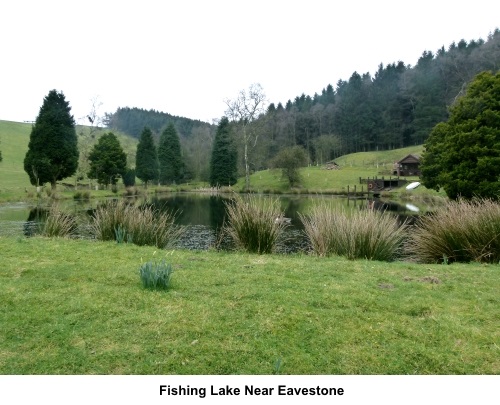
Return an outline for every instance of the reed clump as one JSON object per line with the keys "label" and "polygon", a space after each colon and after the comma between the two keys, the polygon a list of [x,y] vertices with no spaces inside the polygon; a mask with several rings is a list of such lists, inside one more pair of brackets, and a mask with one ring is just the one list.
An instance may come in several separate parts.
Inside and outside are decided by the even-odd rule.
{"label": "reed clump", "polygon": [[225,232],[233,240],[237,247],[248,252],[262,254],[270,253],[276,250],[278,244],[284,241],[284,231],[288,225],[288,221],[284,218],[278,199],[267,198],[250,194],[244,197],[237,196],[234,200],[225,203],[228,218],[228,222],[224,228]]}
{"label": "reed clump", "polygon": [[140,246],[145,245],[155,246],[159,248],[175,245],[184,232],[185,229],[175,224],[175,218],[176,214],[157,209],[150,205],[138,206],[131,204],[124,200],[118,201],[111,201],[101,205],[94,211],[91,223],[91,231],[95,238],[101,240],[115,240],[119,242],[128,241]]}
{"label": "reed clump", "polygon": [[329,256],[334,255],[343,256],[349,259],[363,259],[383,261],[392,261],[400,256],[403,240],[405,236],[405,225],[399,225],[397,218],[386,213],[374,210],[362,210],[351,212],[346,211],[343,207],[334,206],[325,202],[314,207],[308,215],[299,214],[301,220],[312,251],[317,256]]}
{"label": "reed clump", "polygon": [[66,213],[62,211],[56,206],[52,206],[49,210],[46,217],[45,221],[41,222],[40,227],[40,231],[41,235],[48,237],[70,237],[75,235],[78,225],[75,217],[70,214]]}
{"label": "reed clump", "polygon": [[411,234],[406,245],[407,254],[415,260],[428,263],[473,262],[500,263],[500,203],[487,199],[466,200],[450,201],[431,214],[420,219],[415,229]]}

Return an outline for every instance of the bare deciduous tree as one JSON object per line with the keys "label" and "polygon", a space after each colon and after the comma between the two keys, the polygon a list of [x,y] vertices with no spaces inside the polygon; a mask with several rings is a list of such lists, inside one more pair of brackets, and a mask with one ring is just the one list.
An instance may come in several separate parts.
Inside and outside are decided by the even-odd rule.
{"label": "bare deciduous tree", "polygon": [[235,122],[239,125],[243,142],[244,154],[245,176],[245,188],[248,190],[250,186],[250,176],[249,149],[254,147],[257,143],[259,135],[258,128],[252,125],[260,115],[265,113],[265,110],[267,101],[261,85],[257,83],[249,85],[248,91],[241,90],[237,98],[232,100],[228,99],[224,100],[228,108],[225,112],[229,119]]}
{"label": "bare deciduous tree", "polygon": [[[95,143],[96,139],[95,139],[98,132],[103,126],[103,121],[102,116],[99,115],[99,110],[103,103],[99,101],[99,96],[94,96],[91,100],[91,107],[88,115],[80,118],[79,121],[82,122],[78,135],[79,157],[79,162],[77,171],[75,187],[78,188],[78,181],[85,179],[90,169],[89,156],[91,149]],[[89,186],[91,188],[91,182]]]}

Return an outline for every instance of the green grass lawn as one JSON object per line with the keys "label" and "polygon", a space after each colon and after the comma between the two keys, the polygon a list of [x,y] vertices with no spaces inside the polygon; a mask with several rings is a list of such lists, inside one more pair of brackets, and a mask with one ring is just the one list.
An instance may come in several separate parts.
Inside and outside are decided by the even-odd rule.
{"label": "green grass lawn", "polygon": [[[182,251],[158,251],[149,247],[92,241],[36,238],[0,238],[1,266],[0,283],[0,374],[391,374],[500,374],[500,316],[499,312],[500,266],[475,264],[427,265],[400,262],[389,263],[313,257],[304,255],[255,255],[236,253]],[[140,264],[155,257],[167,259],[174,267],[171,291],[148,291],[142,287],[138,273]]]}

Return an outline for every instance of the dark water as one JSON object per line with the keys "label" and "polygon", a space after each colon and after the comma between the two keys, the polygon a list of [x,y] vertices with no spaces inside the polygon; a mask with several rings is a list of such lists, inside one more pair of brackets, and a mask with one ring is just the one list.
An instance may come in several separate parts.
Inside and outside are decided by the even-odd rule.
{"label": "dark water", "polygon": [[[179,243],[179,247],[190,249],[207,249],[211,247],[228,247],[230,243],[221,238],[220,232],[226,218],[226,203],[231,197],[223,195],[213,195],[190,193],[177,193],[158,196],[151,198],[146,201],[136,201],[137,204],[151,204],[160,209],[176,213],[176,223],[186,227],[186,232]],[[340,207],[351,209],[365,209],[370,206],[397,215],[401,222],[412,222],[426,208],[418,208],[413,205],[388,201],[376,200],[368,201],[363,199],[355,200],[332,196],[302,196],[287,195],[278,197],[272,196],[265,198],[278,198],[285,217],[290,219],[290,224],[286,233],[286,241],[280,244],[279,252],[291,252],[307,248],[299,213],[306,214],[313,206],[319,202],[326,200]],[[32,205],[19,203],[0,205],[0,235],[6,235],[31,236],[37,233],[39,225],[46,217],[49,207],[45,205]],[[65,201],[59,202],[59,208],[78,217],[79,227],[79,236],[84,238],[91,237],[88,231],[88,225],[91,213],[102,201],[90,200],[92,201]]]}

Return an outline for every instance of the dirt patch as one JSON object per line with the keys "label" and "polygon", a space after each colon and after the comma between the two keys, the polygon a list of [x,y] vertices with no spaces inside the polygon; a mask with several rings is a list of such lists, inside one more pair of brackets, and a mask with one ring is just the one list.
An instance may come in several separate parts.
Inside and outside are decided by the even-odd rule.
{"label": "dirt patch", "polygon": [[441,281],[438,277],[432,276],[426,276],[418,279],[412,278],[414,277],[405,276],[403,279],[403,281],[408,282],[416,281],[426,283],[435,284],[439,284],[442,282]]}

